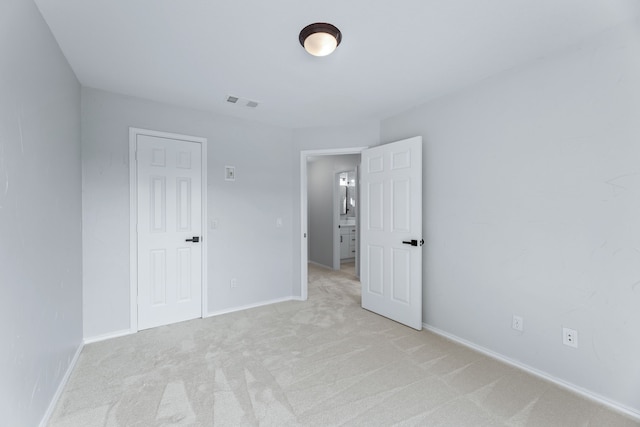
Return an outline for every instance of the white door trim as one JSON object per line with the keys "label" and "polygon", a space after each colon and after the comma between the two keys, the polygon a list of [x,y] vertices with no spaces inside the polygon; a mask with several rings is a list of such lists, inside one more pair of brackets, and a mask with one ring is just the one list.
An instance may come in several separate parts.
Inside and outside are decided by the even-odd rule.
{"label": "white door trim", "polygon": [[333,264],[332,266],[334,270],[340,270],[341,260],[341,245],[340,238],[341,232],[338,226],[340,218],[340,205],[338,201],[340,197],[339,177],[342,172],[334,172],[333,189]]}
{"label": "white door trim", "polygon": [[370,148],[365,146],[363,147],[337,148],[331,149],[309,150],[302,150],[300,153],[300,200],[301,206],[300,210],[301,220],[301,245],[300,249],[301,257],[301,271],[300,300],[308,300],[308,214],[307,163],[308,157],[315,156],[346,155],[344,154],[359,154],[365,149]]}
{"label": "white door trim", "polygon": [[138,135],[142,135],[200,143],[202,148],[201,162],[202,186],[202,197],[201,201],[202,211],[202,240],[203,244],[201,249],[202,259],[202,298],[201,317],[206,316],[207,310],[207,248],[208,244],[207,231],[207,138],[197,137],[130,127],[129,132],[129,165],[130,173],[129,177],[130,189],[130,313],[130,333],[138,332],[138,303],[137,299],[138,279],[137,250],[137,176],[136,143]]}

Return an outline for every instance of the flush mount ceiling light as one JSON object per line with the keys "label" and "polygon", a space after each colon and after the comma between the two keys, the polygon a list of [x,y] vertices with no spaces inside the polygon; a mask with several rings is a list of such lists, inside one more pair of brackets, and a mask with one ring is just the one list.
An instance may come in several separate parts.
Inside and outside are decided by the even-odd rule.
{"label": "flush mount ceiling light", "polygon": [[301,44],[309,54],[316,56],[326,56],[332,53],[341,42],[341,33],[338,28],[331,24],[327,23],[314,23],[303,28],[299,35],[299,40]]}

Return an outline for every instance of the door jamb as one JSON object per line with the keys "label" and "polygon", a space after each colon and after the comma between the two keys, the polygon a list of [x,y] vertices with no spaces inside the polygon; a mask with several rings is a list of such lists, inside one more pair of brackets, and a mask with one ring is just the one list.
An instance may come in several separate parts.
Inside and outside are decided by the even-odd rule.
{"label": "door jamb", "polygon": [[301,254],[301,266],[300,300],[308,300],[308,218],[308,188],[307,165],[308,157],[315,156],[324,156],[354,154],[361,154],[361,152],[370,147],[366,146],[358,147],[326,149],[312,150],[302,150],[300,153],[300,198],[301,232],[300,236],[301,240],[300,252]]}
{"label": "door jamb", "polygon": [[201,283],[201,312],[200,317],[204,317],[208,311],[207,296],[207,274],[208,270],[207,261],[207,174],[207,139],[205,138],[145,129],[129,127],[129,167],[130,199],[130,224],[129,237],[130,259],[130,332],[135,334],[138,330],[138,294],[137,235],[137,165],[136,144],[138,135],[142,135],[193,142],[201,144],[201,191],[202,227],[201,232],[203,244],[201,254],[202,258],[201,267],[202,278]]}
{"label": "door jamb", "polygon": [[339,225],[340,213],[339,214],[340,207],[339,200],[340,196],[339,175],[343,172],[334,172],[332,189],[333,191],[333,209],[332,213],[333,229],[333,262],[332,266],[334,270],[340,270],[341,260],[341,244],[340,240],[341,232],[337,225]]}

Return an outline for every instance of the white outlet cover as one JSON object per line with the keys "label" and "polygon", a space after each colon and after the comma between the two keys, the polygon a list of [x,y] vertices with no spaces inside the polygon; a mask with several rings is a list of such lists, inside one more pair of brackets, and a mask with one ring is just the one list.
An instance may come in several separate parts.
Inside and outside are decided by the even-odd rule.
{"label": "white outlet cover", "polygon": [[563,344],[571,347],[578,348],[578,335],[577,331],[569,328],[563,327]]}
{"label": "white outlet cover", "polygon": [[523,319],[521,316],[513,315],[512,323],[512,327],[514,330],[523,331]]}

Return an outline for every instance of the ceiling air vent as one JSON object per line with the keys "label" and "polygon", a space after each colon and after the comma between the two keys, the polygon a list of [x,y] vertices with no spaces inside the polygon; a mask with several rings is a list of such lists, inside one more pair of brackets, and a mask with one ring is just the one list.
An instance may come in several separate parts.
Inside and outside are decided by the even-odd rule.
{"label": "ceiling air vent", "polygon": [[226,100],[226,102],[249,108],[255,108],[259,106],[259,102],[245,98],[229,95],[228,94],[225,100]]}

